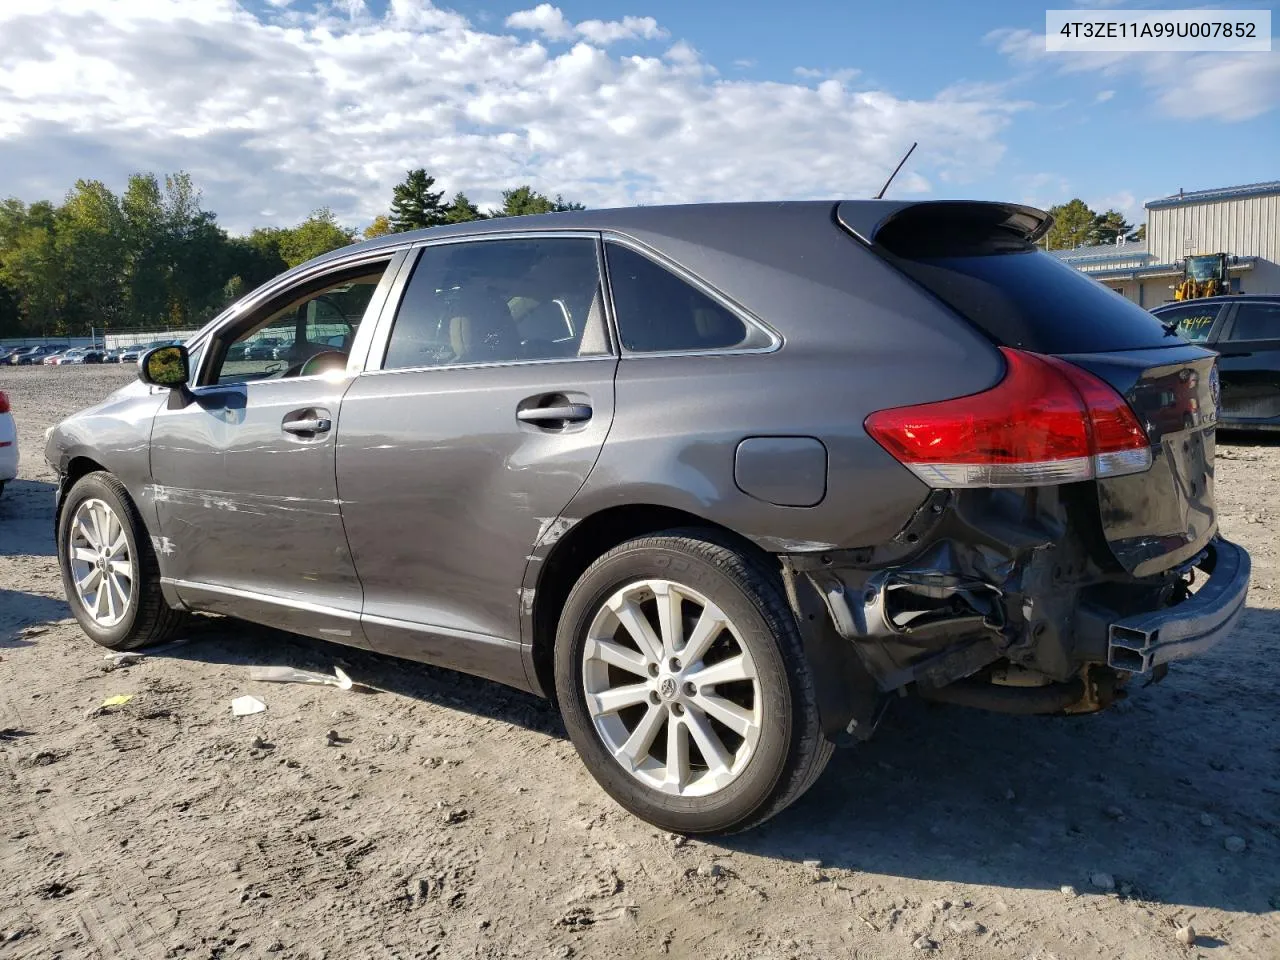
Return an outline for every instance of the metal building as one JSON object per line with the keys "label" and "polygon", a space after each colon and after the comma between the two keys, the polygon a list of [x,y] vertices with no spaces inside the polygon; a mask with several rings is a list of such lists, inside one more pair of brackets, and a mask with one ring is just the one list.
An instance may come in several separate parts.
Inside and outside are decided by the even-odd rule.
{"label": "metal building", "polygon": [[1173,287],[1183,278],[1182,259],[1191,255],[1225,253],[1234,259],[1229,268],[1232,293],[1280,293],[1280,180],[1239,186],[1186,192],[1147,202],[1146,241],[1051,251],[1066,262],[1147,308],[1173,299]]}

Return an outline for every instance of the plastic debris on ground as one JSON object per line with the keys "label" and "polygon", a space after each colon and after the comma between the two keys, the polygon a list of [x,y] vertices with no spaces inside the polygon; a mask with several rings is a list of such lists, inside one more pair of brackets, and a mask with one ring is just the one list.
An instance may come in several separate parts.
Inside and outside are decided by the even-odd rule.
{"label": "plastic debris on ground", "polygon": [[251,715],[265,711],[267,708],[266,704],[257,698],[250,696],[244,696],[234,699],[231,704],[233,716],[239,717]]}
{"label": "plastic debris on ground", "polygon": [[107,708],[125,705],[132,700],[134,695],[129,694],[127,695],[118,695],[107,698],[101,703],[101,708]]}
{"label": "plastic debris on ground", "polygon": [[296,683],[333,686],[343,690],[352,690],[354,685],[350,677],[339,667],[334,666],[334,675],[330,676],[319,672],[302,670],[286,666],[253,667],[250,672],[250,679],[263,682],[286,683]]}

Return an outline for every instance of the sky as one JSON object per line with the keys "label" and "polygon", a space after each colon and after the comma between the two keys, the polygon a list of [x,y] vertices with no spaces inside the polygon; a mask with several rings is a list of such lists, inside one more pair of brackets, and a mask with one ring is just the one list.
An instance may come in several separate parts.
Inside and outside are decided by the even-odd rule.
{"label": "sky", "polygon": [[[1280,53],[1049,54],[1044,50],[1044,6],[1020,0],[950,2],[835,0],[595,0],[588,2],[377,0],[0,0],[0,196],[58,200],[77,178],[100,179],[119,191],[132,171],[189,171],[221,223],[232,231],[296,223],[322,205],[356,228],[387,209],[393,185],[411,168],[425,167],[449,194],[461,189],[483,207],[499,202],[502,189],[523,184],[595,207],[669,202],[873,196],[913,140],[921,144],[888,193],[894,197],[1002,199],[1047,206],[1078,196],[1097,209],[1116,207],[1138,224],[1145,200],[1189,190],[1280,178]],[[1230,0],[1230,9],[1267,7],[1249,0]]]}

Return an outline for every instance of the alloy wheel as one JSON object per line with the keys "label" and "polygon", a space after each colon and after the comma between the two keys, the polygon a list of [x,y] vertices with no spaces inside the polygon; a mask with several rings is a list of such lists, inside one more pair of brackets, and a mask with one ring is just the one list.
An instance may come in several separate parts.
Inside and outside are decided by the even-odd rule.
{"label": "alloy wheel", "polygon": [[111,506],[102,499],[87,499],[78,505],[70,525],[68,552],[72,578],[79,601],[90,618],[99,626],[110,627],[118,624],[128,611],[137,577],[135,561],[130,552],[123,524]]}
{"label": "alloy wheel", "polygon": [[582,674],[587,708],[599,737],[618,763],[636,779],[655,790],[684,797],[705,796],[724,789],[743,773],[759,741],[763,718],[760,685],[752,655],[725,613],[701,593],[669,580],[648,579],[628,584],[606,599],[592,619],[583,649]]}

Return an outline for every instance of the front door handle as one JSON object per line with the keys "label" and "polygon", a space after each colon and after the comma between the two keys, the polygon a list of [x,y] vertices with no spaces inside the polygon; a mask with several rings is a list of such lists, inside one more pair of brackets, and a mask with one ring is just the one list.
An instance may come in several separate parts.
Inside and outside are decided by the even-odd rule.
{"label": "front door handle", "polygon": [[518,410],[516,414],[518,420],[529,423],[570,422],[581,422],[590,419],[593,412],[591,406],[584,404],[574,404],[570,403],[552,406],[523,408]]}
{"label": "front door handle", "polygon": [[327,418],[318,418],[314,418],[286,421],[282,422],[282,430],[292,434],[315,434],[328,432],[331,428],[331,420]]}

